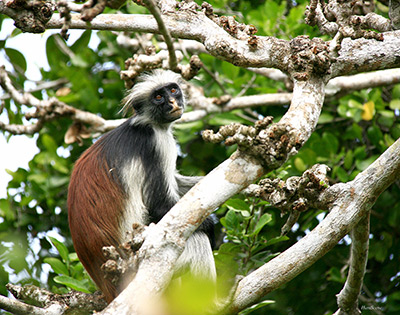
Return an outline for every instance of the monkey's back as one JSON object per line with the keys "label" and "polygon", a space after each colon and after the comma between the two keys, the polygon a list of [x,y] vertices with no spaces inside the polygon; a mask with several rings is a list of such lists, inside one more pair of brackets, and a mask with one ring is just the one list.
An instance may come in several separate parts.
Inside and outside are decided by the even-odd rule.
{"label": "monkey's back", "polygon": [[118,215],[123,209],[123,195],[116,182],[112,180],[109,174],[110,169],[104,159],[98,154],[99,148],[97,143],[84,153],[76,163],[74,170],[71,176],[68,195],[68,215],[71,234],[75,249],[80,260],[89,274],[104,294],[107,301],[109,302],[116,297],[116,288],[111,282],[104,279],[104,275],[101,270],[101,265],[105,262],[105,258],[102,252],[102,247],[109,245],[118,246],[119,240],[115,238],[115,232],[118,228]]}

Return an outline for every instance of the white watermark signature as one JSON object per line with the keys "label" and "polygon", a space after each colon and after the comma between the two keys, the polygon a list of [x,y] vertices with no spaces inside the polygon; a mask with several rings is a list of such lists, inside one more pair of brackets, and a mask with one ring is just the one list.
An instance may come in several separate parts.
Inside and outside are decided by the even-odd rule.
{"label": "white watermark signature", "polygon": [[378,311],[383,311],[384,309],[384,307],[376,306],[368,306],[362,305],[361,308],[361,310],[365,310]]}

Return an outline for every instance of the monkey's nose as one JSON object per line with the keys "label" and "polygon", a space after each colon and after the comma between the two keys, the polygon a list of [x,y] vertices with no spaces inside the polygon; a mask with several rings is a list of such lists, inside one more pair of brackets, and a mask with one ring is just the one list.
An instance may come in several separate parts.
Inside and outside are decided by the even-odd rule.
{"label": "monkey's nose", "polygon": [[169,103],[172,107],[171,113],[172,112],[173,112],[177,110],[180,110],[180,108],[175,98],[171,98],[169,99]]}

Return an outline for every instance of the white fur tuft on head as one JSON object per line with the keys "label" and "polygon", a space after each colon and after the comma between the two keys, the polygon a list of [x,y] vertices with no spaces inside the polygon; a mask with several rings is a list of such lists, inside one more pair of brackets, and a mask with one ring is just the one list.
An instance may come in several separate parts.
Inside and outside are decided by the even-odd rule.
{"label": "white fur tuft on head", "polygon": [[128,92],[127,96],[123,99],[124,105],[122,111],[126,114],[129,109],[129,107],[133,107],[133,102],[140,100],[147,99],[154,90],[165,85],[169,83],[175,83],[180,85],[183,81],[180,75],[170,70],[156,69],[149,73],[145,73],[139,76],[138,81]]}

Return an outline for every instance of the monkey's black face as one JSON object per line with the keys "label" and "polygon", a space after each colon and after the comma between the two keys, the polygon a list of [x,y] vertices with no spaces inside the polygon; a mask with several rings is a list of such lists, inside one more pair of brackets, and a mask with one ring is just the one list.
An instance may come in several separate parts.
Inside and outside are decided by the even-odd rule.
{"label": "monkey's black face", "polygon": [[171,83],[157,89],[152,93],[150,97],[149,104],[151,107],[151,115],[153,119],[158,123],[169,123],[178,119],[182,116],[184,107],[184,98],[181,90],[179,86],[175,83]]}

